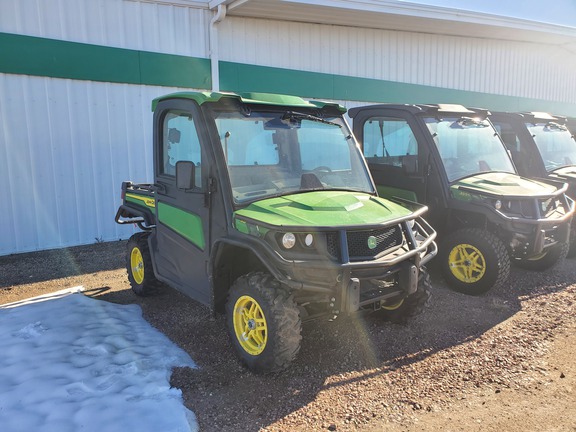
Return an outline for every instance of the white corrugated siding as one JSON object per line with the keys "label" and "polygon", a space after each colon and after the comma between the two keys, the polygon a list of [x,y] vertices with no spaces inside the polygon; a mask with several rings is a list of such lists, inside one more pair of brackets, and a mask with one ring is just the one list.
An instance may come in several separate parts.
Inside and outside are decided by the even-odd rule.
{"label": "white corrugated siding", "polygon": [[121,0],[0,0],[0,31],[4,32],[84,43],[205,58],[208,57],[208,49],[207,28],[212,15],[210,11],[188,7]]}
{"label": "white corrugated siding", "polygon": [[178,89],[89,82],[0,74],[0,120],[2,128],[0,136],[0,200],[2,207],[0,214],[0,255],[125,238],[132,232],[132,228],[114,224],[114,216],[120,203],[120,184],[125,180],[152,182],[152,113],[149,105],[153,98]]}
{"label": "white corrugated siding", "polygon": [[285,68],[394,81],[479,92],[574,103],[576,100],[576,80],[573,75],[576,68],[576,54],[561,47],[528,43],[369,29],[229,17],[220,26],[220,52],[221,60]]}

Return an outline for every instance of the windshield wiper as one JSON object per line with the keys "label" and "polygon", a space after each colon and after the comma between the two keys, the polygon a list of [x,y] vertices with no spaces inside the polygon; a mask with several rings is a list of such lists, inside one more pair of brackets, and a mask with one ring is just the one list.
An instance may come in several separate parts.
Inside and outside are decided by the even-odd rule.
{"label": "windshield wiper", "polygon": [[475,119],[470,117],[462,117],[456,121],[452,124],[452,127],[458,126],[464,128],[468,127],[477,128],[483,128],[488,127],[488,124],[485,124],[483,120],[479,119]]}
{"label": "windshield wiper", "polygon": [[309,114],[302,113],[293,111],[288,111],[282,116],[282,120],[293,119],[303,119],[322,123],[337,126],[341,128],[342,126],[340,124],[326,120],[320,117]]}
{"label": "windshield wiper", "polygon": [[554,122],[549,122],[544,126],[543,130],[546,131],[568,131],[567,127],[561,124]]}

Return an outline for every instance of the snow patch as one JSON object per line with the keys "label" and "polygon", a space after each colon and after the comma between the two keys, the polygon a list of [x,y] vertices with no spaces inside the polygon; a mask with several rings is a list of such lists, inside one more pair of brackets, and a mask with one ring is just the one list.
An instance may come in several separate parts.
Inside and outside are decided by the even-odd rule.
{"label": "snow patch", "polygon": [[181,390],[170,387],[169,380],[173,367],[197,367],[189,356],[143,319],[140,306],[114,304],[71,293],[83,291],[81,286],[28,300],[0,306],[0,423],[2,432],[30,431],[57,432],[145,431],[155,432],[162,431],[189,432],[199,430],[196,416],[183,405]]}

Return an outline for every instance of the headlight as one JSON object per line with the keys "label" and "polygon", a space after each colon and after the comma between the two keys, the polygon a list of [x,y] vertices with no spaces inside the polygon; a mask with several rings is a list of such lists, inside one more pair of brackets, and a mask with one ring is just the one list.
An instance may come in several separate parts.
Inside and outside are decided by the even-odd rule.
{"label": "headlight", "polygon": [[287,249],[291,249],[295,245],[296,241],[296,238],[294,234],[290,232],[286,233],[282,236],[282,243],[283,247]]}
{"label": "headlight", "polygon": [[494,203],[494,207],[496,210],[500,210],[502,206],[502,204],[501,200],[496,200]]}
{"label": "headlight", "polygon": [[307,234],[304,239],[304,242],[307,247],[311,247],[314,241],[314,238],[312,234]]}

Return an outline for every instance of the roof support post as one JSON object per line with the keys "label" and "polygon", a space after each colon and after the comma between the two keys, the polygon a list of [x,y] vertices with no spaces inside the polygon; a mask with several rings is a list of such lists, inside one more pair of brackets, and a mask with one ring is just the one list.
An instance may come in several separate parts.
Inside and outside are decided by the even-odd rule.
{"label": "roof support post", "polygon": [[209,43],[210,47],[211,73],[212,91],[220,91],[219,74],[219,45],[217,24],[221,22],[226,17],[227,6],[224,4],[219,4],[217,11],[210,22],[210,39]]}

